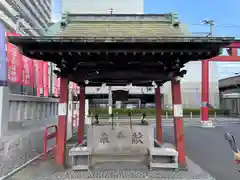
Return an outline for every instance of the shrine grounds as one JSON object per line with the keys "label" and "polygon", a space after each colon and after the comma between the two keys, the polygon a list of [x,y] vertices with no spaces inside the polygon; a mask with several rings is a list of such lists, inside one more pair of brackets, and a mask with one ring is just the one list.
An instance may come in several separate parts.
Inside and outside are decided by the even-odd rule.
{"label": "shrine grounds", "polygon": [[[240,134],[239,130],[240,126],[240,120],[237,118],[219,118],[214,120],[215,128],[209,128],[205,129],[198,126],[200,119],[198,118],[193,118],[190,122],[187,118],[184,121],[185,145],[187,157],[191,159],[194,163],[198,165],[205,171],[206,171],[217,180],[239,180],[240,172],[238,172],[240,166],[232,164],[233,156],[231,150],[228,143],[224,138],[224,133],[228,131],[233,133],[236,138],[237,144],[239,147],[240,138]],[[39,170],[44,170],[44,175],[51,175],[54,163],[54,159],[51,165],[47,162],[43,163],[40,167],[38,161],[34,162],[36,168],[31,167],[19,172],[10,179],[16,180],[20,177],[25,177],[39,175],[43,175]],[[169,120],[163,119],[163,134],[164,142],[174,144],[172,119],[167,119]],[[154,125],[154,119],[149,119],[147,120]],[[70,172],[66,172],[65,176],[70,176],[73,174],[67,174]],[[172,175],[177,173],[173,172]],[[26,175],[29,173],[31,175]],[[63,174],[59,174],[60,176]]]}

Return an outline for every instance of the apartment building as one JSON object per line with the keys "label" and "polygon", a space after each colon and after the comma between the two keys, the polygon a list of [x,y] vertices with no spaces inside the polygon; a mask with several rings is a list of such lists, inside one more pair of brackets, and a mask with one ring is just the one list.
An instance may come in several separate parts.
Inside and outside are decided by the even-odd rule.
{"label": "apartment building", "polygon": [[18,26],[20,31],[22,35],[31,35],[35,36],[44,35],[45,33],[46,28],[48,27],[51,20],[51,0],[1,0],[0,3],[0,19],[3,23],[5,27],[8,31],[14,31],[16,30],[16,26]]}

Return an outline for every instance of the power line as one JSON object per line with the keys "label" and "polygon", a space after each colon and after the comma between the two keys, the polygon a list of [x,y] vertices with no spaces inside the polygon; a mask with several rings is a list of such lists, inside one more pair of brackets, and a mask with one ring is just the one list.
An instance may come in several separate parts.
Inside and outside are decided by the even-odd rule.
{"label": "power line", "polygon": [[216,23],[212,20],[204,20],[201,22],[205,25],[209,26],[210,30],[209,28],[209,32],[207,36],[208,36],[212,37],[213,33],[213,28],[215,24]]}
{"label": "power line", "polygon": [[[227,28],[240,28],[240,25],[236,25],[226,24],[215,24],[214,27],[218,27]],[[207,28],[207,25],[205,24],[198,23],[200,24],[191,24],[189,25],[196,26],[206,26]]]}
{"label": "power line", "polygon": [[193,32],[191,33],[195,36],[200,36],[198,35],[203,36],[201,35],[206,36],[211,36],[213,33],[213,28],[219,29],[220,27],[220,29],[225,28],[235,28],[240,29],[240,25],[228,24],[217,24],[212,20],[203,20],[202,23],[195,24],[197,23],[190,24],[190,26],[199,26],[203,27],[204,26],[205,28],[209,28],[208,32]]}

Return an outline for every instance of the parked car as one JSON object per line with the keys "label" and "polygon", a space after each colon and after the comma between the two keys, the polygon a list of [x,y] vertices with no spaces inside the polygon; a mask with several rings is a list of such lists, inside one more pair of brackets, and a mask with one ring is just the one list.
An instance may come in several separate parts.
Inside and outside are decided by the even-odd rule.
{"label": "parked car", "polygon": [[147,108],[154,108],[156,106],[155,103],[146,103],[145,106]]}
{"label": "parked car", "polygon": [[128,109],[133,109],[138,107],[138,105],[134,104],[127,104],[126,107]]}

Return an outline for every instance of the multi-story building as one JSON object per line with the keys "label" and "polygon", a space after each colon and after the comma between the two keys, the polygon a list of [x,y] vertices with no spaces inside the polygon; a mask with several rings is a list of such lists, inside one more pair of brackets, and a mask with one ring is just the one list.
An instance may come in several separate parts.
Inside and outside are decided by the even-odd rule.
{"label": "multi-story building", "polygon": [[112,13],[110,12],[117,14],[143,14],[144,12],[144,0],[102,0],[104,1],[96,0],[87,0],[83,1],[75,0],[62,0],[62,12],[67,11],[70,13],[75,14],[80,14],[78,13],[85,14],[101,14]]}
{"label": "multi-story building", "polygon": [[[71,14],[104,14],[108,13],[119,14],[144,14],[144,0],[101,0],[103,1],[95,0],[80,1],[78,0],[62,0],[62,12],[66,11]],[[195,108],[200,107],[201,91],[201,61],[195,61],[187,64],[184,69],[188,72],[182,80],[181,86],[182,88],[182,96],[183,106],[186,108]],[[209,84],[210,90],[210,104],[215,107],[219,107],[218,74],[218,65],[215,63],[210,63],[210,86]],[[133,87],[130,91],[131,97],[135,99],[139,99],[140,98],[143,102],[148,103],[154,102],[154,88],[138,87]],[[92,88],[90,87],[86,89],[86,92],[91,99],[95,99],[94,103],[95,102],[103,102],[107,103],[107,98],[109,91],[107,87],[105,89],[99,88]],[[171,83],[167,81],[164,85],[161,91],[164,100],[163,103],[164,106],[171,106]],[[113,87],[116,89],[123,89],[126,87]]]}
{"label": "multi-story building", "polygon": [[32,35],[37,36],[46,34],[45,33],[45,31],[48,26],[51,19],[51,0],[1,0],[0,3],[0,19],[3,23],[8,31],[12,31],[13,33],[16,29],[16,25],[17,27],[19,24],[19,29],[22,35]]}
{"label": "multi-story building", "polygon": [[[51,0],[0,0],[0,21],[4,26],[7,32],[13,32],[18,31],[16,32],[22,35],[36,36],[45,35],[50,22],[51,22]],[[9,83],[9,88],[12,93],[20,93],[35,94],[35,89],[28,87],[23,87],[22,85],[11,83]]]}
{"label": "multi-story building", "polygon": [[[185,69],[187,70],[187,73],[181,81],[182,95],[182,102],[184,107],[189,108],[195,108],[200,107],[201,101],[201,90],[202,62],[200,61],[194,61],[186,64],[184,68]],[[219,99],[218,78],[218,66],[216,62],[210,62],[209,67],[209,102],[211,106],[215,107],[219,107]],[[171,84],[172,83],[168,82],[164,84],[162,92],[164,93],[164,104],[168,104],[167,103],[171,104]]]}

